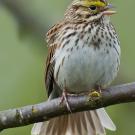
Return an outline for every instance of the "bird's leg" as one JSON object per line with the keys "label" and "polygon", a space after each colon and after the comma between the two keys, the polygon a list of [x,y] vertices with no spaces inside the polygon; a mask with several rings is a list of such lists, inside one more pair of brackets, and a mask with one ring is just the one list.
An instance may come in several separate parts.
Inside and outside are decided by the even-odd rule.
{"label": "bird's leg", "polygon": [[61,104],[65,101],[67,108],[69,111],[70,112],[72,113],[70,106],[68,101],[67,96],[71,94],[67,93],[66,89],[64,89],[62,93],[62,95],[60,103]]}

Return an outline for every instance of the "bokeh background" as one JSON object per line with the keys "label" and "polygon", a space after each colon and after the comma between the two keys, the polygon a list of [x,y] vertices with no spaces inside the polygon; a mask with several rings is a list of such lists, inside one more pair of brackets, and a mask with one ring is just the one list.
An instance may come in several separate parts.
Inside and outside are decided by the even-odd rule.
{"label": "bokeh background", "polygon": [[[44,101],[46,98],[44,83],[44,76],[45,62],[47,51],[45,40],[44,41],[45,34],[50,27],[63,17],[64,12],[67,6],[70,2],[70,0],[0,0],[0,110],[3,110],[16,107],[20,107],[26,105],[38,103]],[[116,6],[118,13],[111,18],[115,26],[120,38],[122,51],[121,64],[120,71],[118,76],[114,83],[117,84],[131,82],[135,80],[135,28],[134,26],[135,22],[135,11],[134,4],[135,6],[135,1],[131,0],[126,1],[118,0],[114,0],[110,1]],[[128,104],[124,104],[112,106],[107,108],[108,112],[117,126],[117,131],[112,133],[108,131],[108,135],[135,135],[135,103]],[[32,125],[25,127],[10,129],[3,131],[0,135],[30,135],[30,132]]]}

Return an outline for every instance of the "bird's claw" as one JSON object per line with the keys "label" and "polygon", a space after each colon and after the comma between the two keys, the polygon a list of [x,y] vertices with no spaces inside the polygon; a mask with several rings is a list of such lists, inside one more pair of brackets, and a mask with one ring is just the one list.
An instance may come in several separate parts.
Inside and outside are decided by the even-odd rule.
{"label": "bird's claw", "polygon": [[94,90],[93,92],[90,92],[89,96],[94,98],[95,97],[100,97],[101,95],[102,94]]}
{"label": "bird's claw", "polygon": [[67,96],[67,95],[71,95],[67,93],[65,89],[62,94],[61,101],[60,99],[60,104],[61,104],[65,101],[67,108],[70,113],[72,113],[71,108],[68,101]]}

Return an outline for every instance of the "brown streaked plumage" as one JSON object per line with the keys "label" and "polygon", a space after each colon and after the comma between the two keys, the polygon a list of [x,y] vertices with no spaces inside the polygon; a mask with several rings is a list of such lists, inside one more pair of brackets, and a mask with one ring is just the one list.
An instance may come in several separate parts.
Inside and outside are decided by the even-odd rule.
{"label": "brown streaked plumage", "polygon": [[[76,94],[90,91],[90,90],[98,88],[106,88],[114,79],[117,75],[120,63],[120,50],[119,41],[115,30],[112,24],[111,24],[109,16],[116,12],[110,10],[111,6],[107,0],[74,0],[71,4],[66,11],[64,19],[55,25],[48,31],[47,35],[48,51],[48,55],[46,65],[46,70],[45,81],[49,99],[50,100],[54,98],[62,96],[63,91],[64,92],[72,93]],[[105,135],[105,128],[115,131],[117,129],[103,108],[96,110],[76,113],[74,114],[66,115],[52,119],[47,122],[35,124],[32,130],[32,135]],[[67,104],[68,109],[70,110],[68,103],[64,97]]]}
{"label": "brown streaked plumage", "polygon": [[50,95],[51,91],[52,93],[54,78],[54,68],[55,62],[53,61],[52,63],[51,60],[53,56],[55,51],[54,50],[56,49],[57,45],[52,45],[54,46],[49,47],[49,54],[47,58],[46,65],[46,71],[45,80],[46,88],[48,91],[48,95]]}

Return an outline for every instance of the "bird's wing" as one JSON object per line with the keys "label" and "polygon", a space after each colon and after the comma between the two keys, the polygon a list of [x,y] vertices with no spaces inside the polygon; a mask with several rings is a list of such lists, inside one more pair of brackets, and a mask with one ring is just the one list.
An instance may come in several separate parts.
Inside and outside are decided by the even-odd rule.
{"label": "bird's wing", "polygon": [[54,74],[55,60],[52,61],[53,57],[55,53],[55,51],[58,46],[57,39],[56,41],[59,32],[62,26],[60,23],[59,23],[55,25],[48,31],[47,36],[48,52],[48,54],[46,64],[45,79],[46,89],[48,94],[48,98],[51,93],[53,89],[55,79],[54,81]]}

